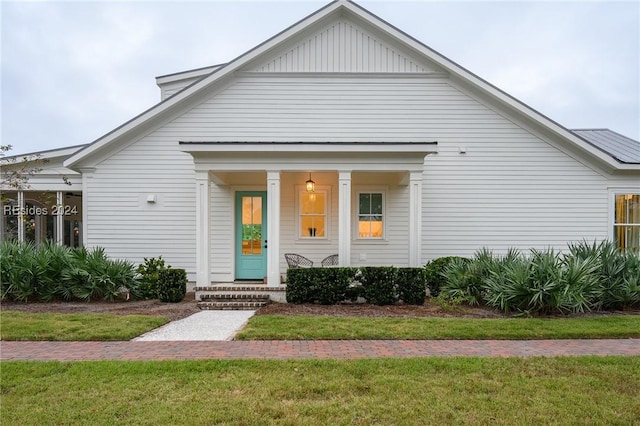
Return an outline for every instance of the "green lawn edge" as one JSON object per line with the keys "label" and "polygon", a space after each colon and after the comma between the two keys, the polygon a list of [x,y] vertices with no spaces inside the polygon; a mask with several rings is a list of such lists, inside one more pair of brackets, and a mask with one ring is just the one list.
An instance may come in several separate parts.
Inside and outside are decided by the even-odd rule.
{"label": "green lawn edge", "polygon": [[574,318],[515,318],[493,319],[439,318],[388,318],[307,316],[260,315],[252,317],[241,331],[235,336],[235,340],[342,340],[409,339],[413,340],[448,339],[495,339],[499,340],[548,339],[607,339],[636,338],[640,337],[640,315],[614,315]]}
{"label": "green lawn edge", "polygon": [[70,314],[48,313],[30,313],[10,311],[1,311],[0,316],[0,340],[7,341],[106,341],[129,340],[167,323],[168,319],[163,317],[140,315],[124,315],[85,313]]}
{"label": "green lawn edge", "polygon": [[89,418],[92,425],[223,424],[227,425],[294,424],[368,425],[373,424],[423,425],[428,424],[555,425],[559,424],[622,425],[636,424],[640,413],[640,357],[560,357],[552,358],[437,358],[350,360],[289,360],[285,361],[245,360],[158,361],[48,362],[7,362],[2,364],[0,417],[4,426],[31,424],[85,425]]}

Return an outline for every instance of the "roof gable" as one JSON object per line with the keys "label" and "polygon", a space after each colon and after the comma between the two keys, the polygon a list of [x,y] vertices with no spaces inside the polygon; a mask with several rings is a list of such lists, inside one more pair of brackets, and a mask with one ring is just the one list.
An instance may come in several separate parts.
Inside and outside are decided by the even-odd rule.
{"label": "roof gable", "polygon": [[428,61],[422,56],[408,49],[372,27],[366,29],[367,25],[360,25],[351,17],[344,13],[339,17],[311,33],[305,32],[289,46],[285,46],[266,60],[260,62],[255,66],[249,65],[245,70],[259,72],[368,72],[419,73],[442,72],[443,69]]}
{"label": "roof gable", "polygon": [[[612,170],[640,170],[639,165],[623,163],[589,143],[584,139],[484,80],[349,0],[336,0],[223,66],[215,69],[208,75],[203,77],[102,137],[75,154],[63,163],[67,167],[89,167],[116,150],[119,143],[125,143],[136,133],[147,131],[160,124],[177,111],[197,104],[208,93],[233,78],[237,71],[268,71],[271,64],[283,72],[282,57],[286,58],[285,64],[290,62],[288,56],[293,50],[315,41],[315,35],[327,34],[339,27],[345,29],[349,27],[362,37],[369,36],[368,43],[374,53],[385,51],[387,62],[383,64],[382,58],[367,63],[366,72],[381,72],[393,70],[396,57],[403,62],[408,61],[409,66],[404,68],[411,70],[415,63],[415,73],[443,73],[459,86],[470,90],[544,130],[545,133],[577,148],[581,153],[597,159]],[[344,35],[344,48],[335,48],[335,38],[332,52],[346,53],[348,48],[353,54],[353,41]],[[324,70],[324,63],[329,70],[329,55],[326,62],[320,61],[320,71]],[[325,50],[321,44],[318,52],[331,52],[328,46]]]}

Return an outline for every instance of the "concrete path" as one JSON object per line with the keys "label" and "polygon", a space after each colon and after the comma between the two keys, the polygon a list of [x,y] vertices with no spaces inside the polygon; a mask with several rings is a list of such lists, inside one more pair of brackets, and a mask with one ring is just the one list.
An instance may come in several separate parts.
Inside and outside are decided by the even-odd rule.
{"label": "concrete path", "polygon": [[139,337],[134,339],[136,341],[218,341],[231,340],[235,335],[247,322],[255,313],[255,310],[205,310],[192,315],[183,319],[171,322],[159,328],[146,333]]}
{"label": "concrete path", "polygon": [[616,355],[640,356],[640,339],[621,339],[617,340],[591,339],[584,340],[394,340],[281,341],[194,341],[152,342],[130,341],[106,342],[26,342],[2,341],[0,348],[0,360],[72,361],[91,360],[172,360],[205,359],[349,359],[394,357],[399,358],[445,356],[510,357],[599,355],[597,356]]}

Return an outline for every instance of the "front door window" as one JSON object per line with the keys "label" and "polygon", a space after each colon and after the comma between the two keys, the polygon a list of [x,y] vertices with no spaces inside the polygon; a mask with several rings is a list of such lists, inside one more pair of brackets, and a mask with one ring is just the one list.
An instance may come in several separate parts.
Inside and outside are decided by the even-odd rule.
{"label": "front door window", "polygon": [[242,196],[242,255],[258,255],[262,254],[262,196]]}

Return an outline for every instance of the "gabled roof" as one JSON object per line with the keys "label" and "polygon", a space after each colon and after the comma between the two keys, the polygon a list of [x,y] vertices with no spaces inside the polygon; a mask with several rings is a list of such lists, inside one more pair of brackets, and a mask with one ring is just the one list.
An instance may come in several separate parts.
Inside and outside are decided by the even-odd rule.
{"label": "gabled roof", "polygon": [[515,114],[542,128],[544,132],[556,137],[585,154],[598,160],[613,170],[640,170],[639,165],[621,162],[574,133],[499,89],[442,55],[351,1],[347,0],[335,0],[266,41],[219,68],[215,67],[211,73],[203,77],[97,140],[72,156],[64,164],[68,167],[79,167],[91,165],[91,157],[98,157],[112,151],[111,147],[119,141],[128,141],[127,137],[145,129],[149,129],[176,110],[196,102],[195,98],[204,91],[222,84],[245,66],[261,60],[268,60],[270,55],[281,49],[289,41],[309,31],[313,26],[322,24],[328,20],[347,17],[379,31],[399,45],[449,74],[450,78],[460,84],[468,87]]}
{"label": "gabled roof", "polygon": [[640,164],[640,142],[627,137],[608,129],[575,129],[571,131],[619,161],[628,164]]}

